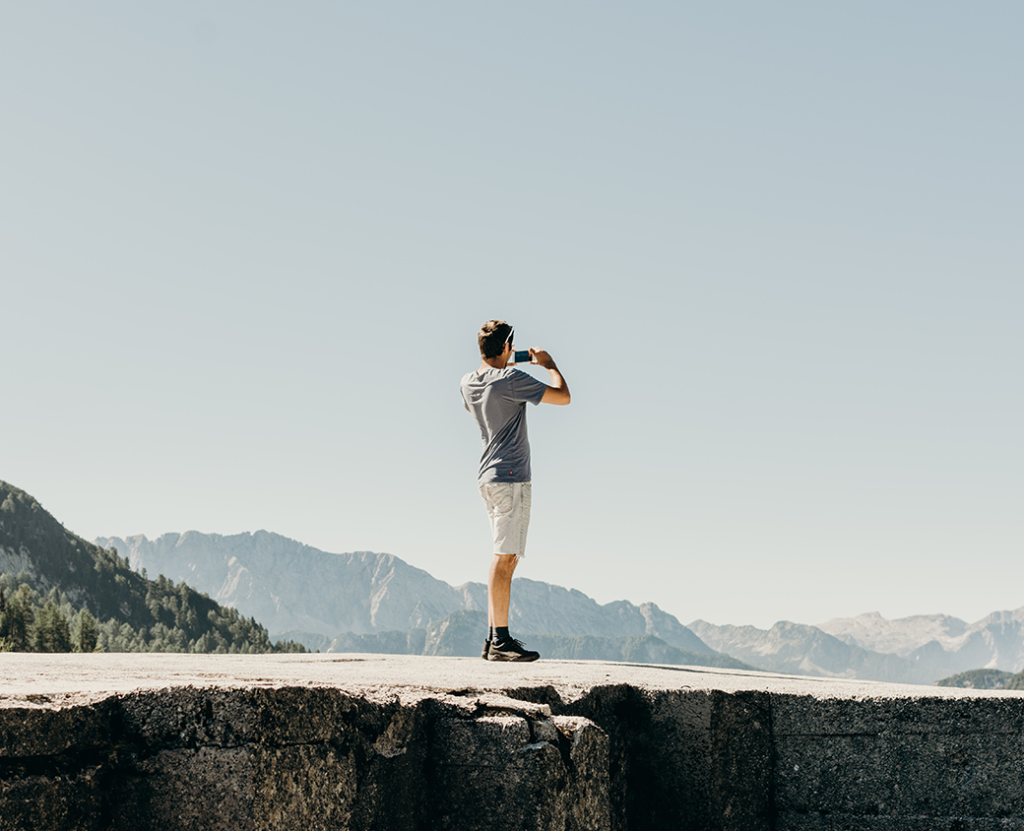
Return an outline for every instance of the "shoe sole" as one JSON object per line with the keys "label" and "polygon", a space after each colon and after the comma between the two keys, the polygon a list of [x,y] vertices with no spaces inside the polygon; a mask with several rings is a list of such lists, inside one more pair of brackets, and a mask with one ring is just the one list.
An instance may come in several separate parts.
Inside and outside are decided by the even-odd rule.
{"label": "shoe sole", "polygon": [[527,656],[516,654],[505,655],[490,653],[487,657],[487,661],[500,662],[532,662],[538,660],[540,656],[537,654]]}

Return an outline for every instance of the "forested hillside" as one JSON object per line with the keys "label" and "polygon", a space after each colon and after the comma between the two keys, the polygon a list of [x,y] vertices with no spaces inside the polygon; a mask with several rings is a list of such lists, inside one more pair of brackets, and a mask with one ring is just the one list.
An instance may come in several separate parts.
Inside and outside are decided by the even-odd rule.
{"label": "forested hillside", "polygon": [[1004,689],[1010,681],[1018,677],[1009,672],[993,669],[978,669],[963,672],[942,680],[935,682],[935,686],[955,687],[973,689]]}
{"label": "forested hillside", "polygon": [[185,585],[162,577],[152,580],[133,571],[115,551],[91,544],[64,528],[33,496],[0,480],[0,651],[94,651],[245,652],[305,651],[293,642],[274,647],[264,627]]}

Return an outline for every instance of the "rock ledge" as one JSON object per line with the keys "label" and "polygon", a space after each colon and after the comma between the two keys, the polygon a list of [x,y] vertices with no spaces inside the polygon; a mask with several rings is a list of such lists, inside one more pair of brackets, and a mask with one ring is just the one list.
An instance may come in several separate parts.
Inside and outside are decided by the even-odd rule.
{"label": "rock ledge", "polygon": [[1013,694],[812,679],[735,671],[544,661],[529,665],[489,664],[480,660],[383,656],[2,655],[0,672],[0,829],[302,829],[489,829],[705,829],[739,831],[1024,829],[1024,696]]}

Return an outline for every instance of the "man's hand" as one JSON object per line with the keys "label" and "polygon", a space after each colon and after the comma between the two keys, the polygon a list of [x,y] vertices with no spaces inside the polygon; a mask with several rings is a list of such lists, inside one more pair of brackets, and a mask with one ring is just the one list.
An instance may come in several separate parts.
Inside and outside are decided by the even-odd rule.
{"label": "man's hand", "polygon": [[548,352],[542,349],[530,348],[529,351],[532,362],[548,369],[556,368],[555,363]]}
{"label": "man's hand", "polygon": [[530,353],[532,362],[547,369],[551,377],[552,384],[545,391],[540,403],[548,403],[558,405],[568,405],[571,399],[569,390],[553,359],[548,352],[542,349],[530,348]]}

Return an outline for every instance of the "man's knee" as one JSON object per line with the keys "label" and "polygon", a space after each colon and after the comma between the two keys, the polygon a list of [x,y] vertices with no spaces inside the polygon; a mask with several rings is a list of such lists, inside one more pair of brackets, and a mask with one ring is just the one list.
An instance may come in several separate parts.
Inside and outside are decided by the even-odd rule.
{"label": "man's knee", "polygon": [[515,554],[499,554],[495,553],[492,564],[492,568],[495,572],[505,574],[511,574],[515,569],[518,562],[519,555]]}

